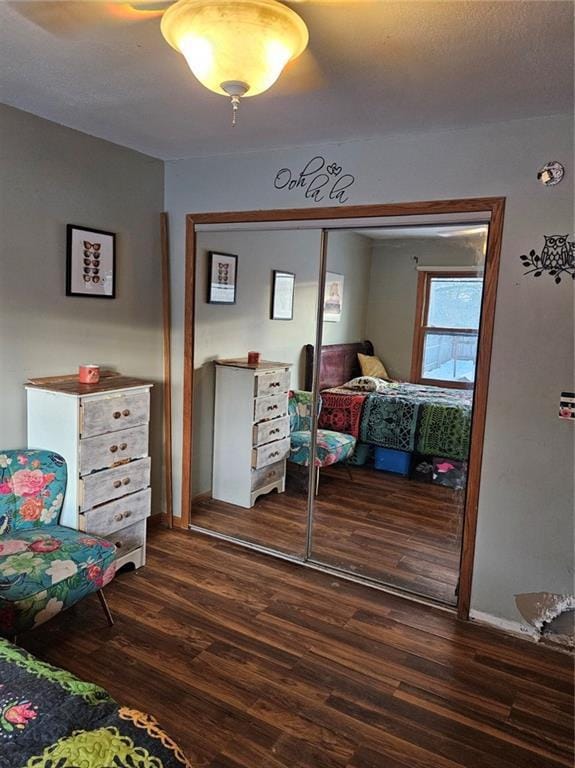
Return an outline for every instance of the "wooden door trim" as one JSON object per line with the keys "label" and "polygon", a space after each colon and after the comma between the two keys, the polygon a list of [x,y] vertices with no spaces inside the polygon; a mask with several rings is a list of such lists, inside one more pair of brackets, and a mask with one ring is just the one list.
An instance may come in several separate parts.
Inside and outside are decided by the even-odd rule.
{"label": "wooden door trim", "polygon": [[417,282],[416,310],[415,316],[412,348],[411,369],[410,378],[413,383],[418,380],[423,349],[423,336],[421,330],[423,315],[427,302],[428,281],[426,276],[427,272],[419,272]]}
{"label": "wooden door trim", "polygon": [[192,496],[191,486],[192,476],[193,398],[194,353],[195,331],[195,284],[196,262],[196,244],[195,223],[193,217],[186,216],[185,285],[183,378],[183,420],[181,505],[181,518],[174,518],[174,526],[185,528],[189,527]]}
{"label": "wooden door trim", "polygon": [[485,197],[431,201],[331,207],[200,213],[191,213],[186,216],[186,242],[183,381],[183,424],[181,516],[174,519],[174,524],[186,529],[190,522],[191,505],[193,409],[196,239],[196,226],[200,224],[215,224],[314,221],[362,218],[376,218],[438,214],[490,213],[490,223],[486,254],[482,319],[479,332],[479,346],[468,474],[468,483],[465,509],[457,611],[460,618],[468,619],[472,584],[480,482],[496,298],[505,203],[505,197]]}
{"label": "wooden door trim", "polygon": [[172,419],[171,396],[172,381],[171,372],[171,301],[169,251],[169,221],[167,212],[161,212],[160,217],[162,284],[163,347],[163,372],[164,376],[163,389],[163,438],[164,460],[165,506],[164,512],[165,520],[169,528],[173,528],[173,493],[172,474],[173,470],[172,453]]}
{"label": "wooden door trim", "polygon": [[476,363],[476,373],[472,419],[470,451],[468,466],[468,481],[466,497],[457,610],[460,618],[468,619],[469,615],[472,585],[481,474],[492,348],[494,324],[505,206],[505,198],[500,198],[492,209],[486,251],[481,319],[478,340],[478,353]]}

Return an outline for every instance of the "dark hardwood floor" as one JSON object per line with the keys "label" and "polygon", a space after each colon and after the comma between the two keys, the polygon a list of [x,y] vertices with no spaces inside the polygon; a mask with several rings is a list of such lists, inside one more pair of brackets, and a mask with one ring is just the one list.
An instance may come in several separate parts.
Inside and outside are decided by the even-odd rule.
{"label": "dark hardwood floor", "polygon": [[40,628],[21,637],[21,644],[41,656],[105,687],[122,703],[152,712],[179,741],[197,768],[504,768],[552,768],[572,765],[573,716],[572,659],[567,655],[483,627],[458,621],[452,613],[412,602],[201,535],[158,530],[150,537],[148,566],[138,571],[119,575],[106,590],[117,624],[108,628],[95,595]]}
{"label": "dark hardwood floor", "polygon": [[[314,560],[452,605],[456,605],[456,589],[458,578],[465,493],[441,486],[417,482],[401,476],[360,467],[352,469],[352,481],[344,467],[335,465],[321,471],[320,491],[316,499],[312,556]],[[273,493],[259,498],[252,509],[245,509],[204,497],[194,504],[191,521],[195,525],[302,557],[305,544],[306,520],[306,496],[300,479],[299,484],[288,476],[285,494]]]}

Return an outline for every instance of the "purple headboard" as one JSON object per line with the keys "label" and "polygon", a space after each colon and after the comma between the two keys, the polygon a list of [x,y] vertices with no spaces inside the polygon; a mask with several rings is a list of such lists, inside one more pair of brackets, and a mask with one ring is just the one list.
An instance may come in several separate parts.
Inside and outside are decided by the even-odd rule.
{"label": "purple headboard", "polygon": [[[373,355],[374,351],[373,344],[367,340],[360,342],[322,346],[319,379],[319,391],[332,387],[336,387],[356,377],[362,375],[357,358],[358,353]],[[305,357],[306,361],[305,376],[305,389],[311,391],[313,383],[314,351],[314,345],[305,345]]]}

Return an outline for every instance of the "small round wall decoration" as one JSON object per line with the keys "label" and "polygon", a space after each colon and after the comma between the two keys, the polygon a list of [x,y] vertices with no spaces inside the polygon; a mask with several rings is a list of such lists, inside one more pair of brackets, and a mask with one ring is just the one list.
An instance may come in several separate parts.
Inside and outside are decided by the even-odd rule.
{"label": "small round wall decoration", "polygon": [[537,179],[545,186],[554,186],[560,183],[564,176],[565,170],[563,165],[557,161],[550,161],[540,169],[537,175]]}

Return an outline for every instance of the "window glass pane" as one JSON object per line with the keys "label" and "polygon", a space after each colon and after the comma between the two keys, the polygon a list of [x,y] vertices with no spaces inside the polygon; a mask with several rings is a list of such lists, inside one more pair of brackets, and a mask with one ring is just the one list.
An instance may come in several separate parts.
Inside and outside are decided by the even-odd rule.
{"label": "window glass pane", "polygon": [[468,383],[472,383],[475,378],[475,366],[477,351],[477,336],[465,334],[442,334],[426,332],[424,342],[422,369],[422,378]]}
{"label": "window glass pane", "polygon": [[477,329],[479,325],[483,279],[479,277],[433,277],[430,282],[429,295],[429,303],[427,325],[432,327]]}

